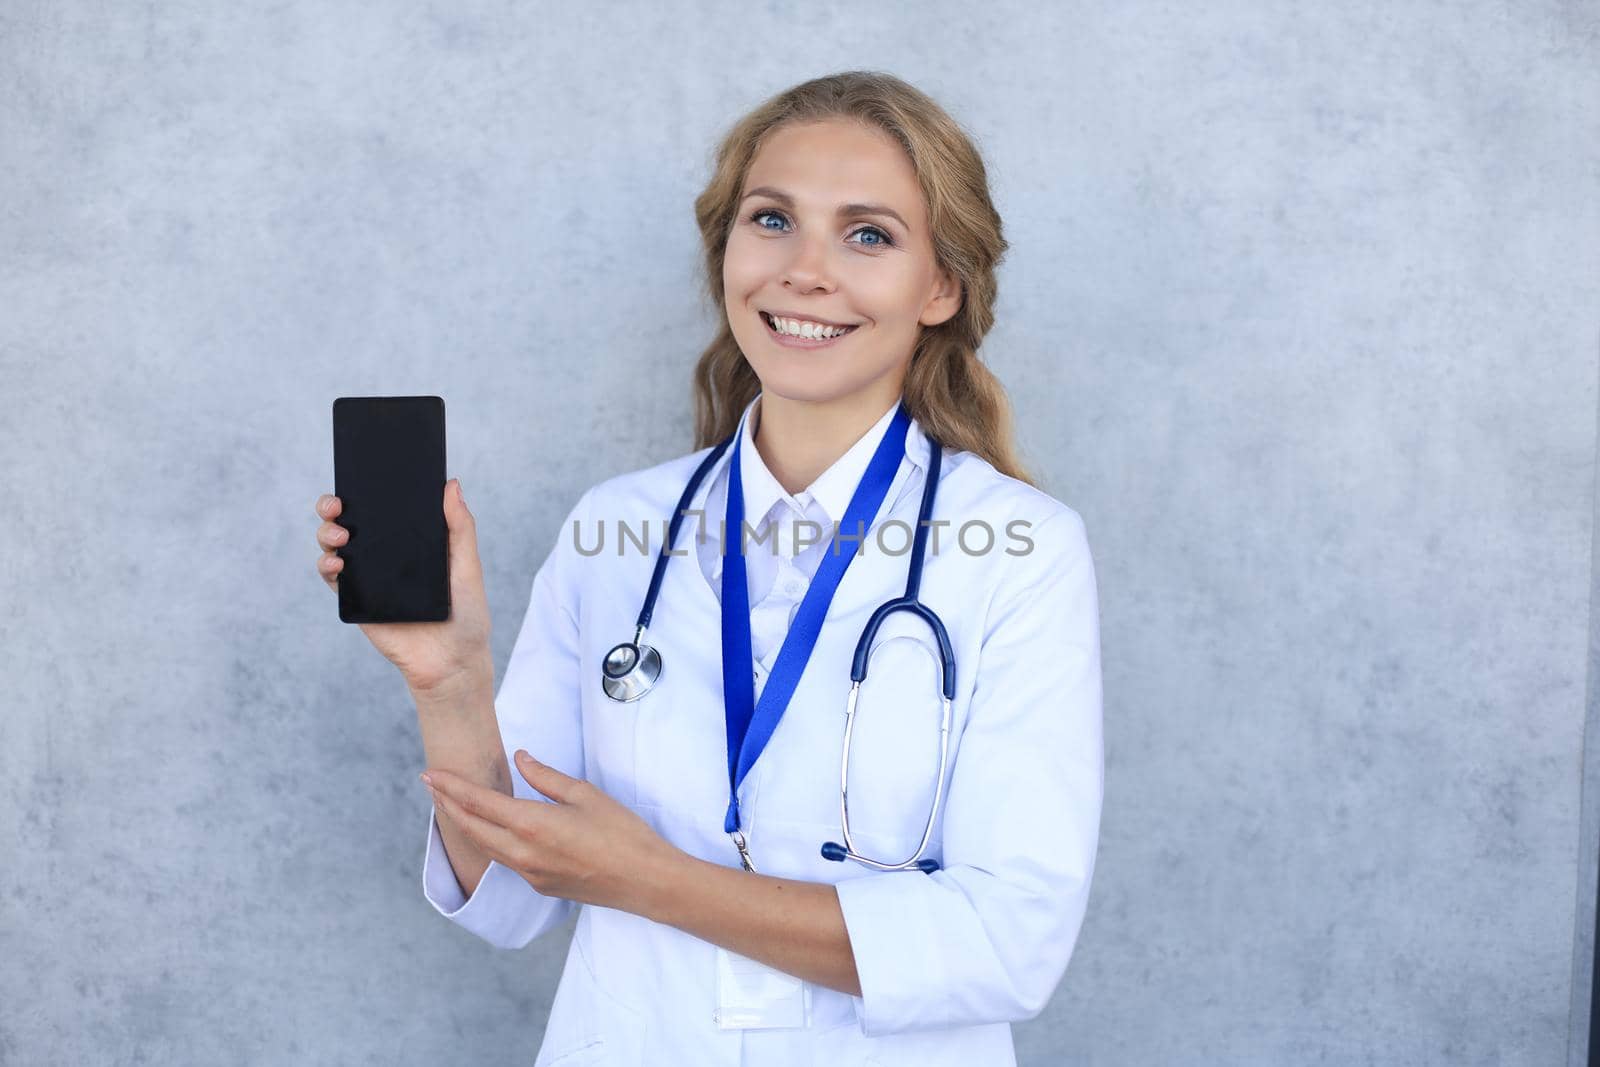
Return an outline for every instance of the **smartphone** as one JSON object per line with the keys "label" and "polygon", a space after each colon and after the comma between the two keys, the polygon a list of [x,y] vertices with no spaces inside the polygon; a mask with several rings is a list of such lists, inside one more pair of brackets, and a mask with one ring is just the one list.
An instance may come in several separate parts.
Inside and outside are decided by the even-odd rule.
{"label": "smartphone", "polygon": [[334,491],[343,507],[335,522],[348,530],[348,540],[335,551],[344,562],[337,583],[339,614],[344,623],[435,622],[449,619],[448,526],[442,509],[446,470],[444,401],[438,396],[338,397],[333,401]]}

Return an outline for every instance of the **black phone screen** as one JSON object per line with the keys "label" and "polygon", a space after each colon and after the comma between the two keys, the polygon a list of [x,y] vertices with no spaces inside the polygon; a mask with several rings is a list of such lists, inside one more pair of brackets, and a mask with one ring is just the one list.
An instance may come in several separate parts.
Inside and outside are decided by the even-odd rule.
{"label": "black phone screen", "polygon": [[444,401],[439,396],[401,396],[397,397],[339,397],[333,401],[334,492],[343,505],[335,522],[349,531],[348,541],[335,551],[344,560],[337,584],[340,619],[347,623],[446,621],[449,617],[448,528],[442,507],[446,474]]}

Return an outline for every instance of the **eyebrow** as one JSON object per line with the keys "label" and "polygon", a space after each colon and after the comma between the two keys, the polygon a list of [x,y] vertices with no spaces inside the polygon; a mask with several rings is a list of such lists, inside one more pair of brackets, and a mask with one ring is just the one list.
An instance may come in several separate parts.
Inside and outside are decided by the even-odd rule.
{"label": "eyebrow", "polygon": [[[879,215],[892,218],[908,231],[912,229],[898,213],[886,205],[861,203],[848,203],[840,206],[836,214],[840,217],[859,215]],[[755,196],[765,196],[793,210],[796,201],[791,195],[773,187],[763,186],[751,190],[742,197],[740,203]]]}

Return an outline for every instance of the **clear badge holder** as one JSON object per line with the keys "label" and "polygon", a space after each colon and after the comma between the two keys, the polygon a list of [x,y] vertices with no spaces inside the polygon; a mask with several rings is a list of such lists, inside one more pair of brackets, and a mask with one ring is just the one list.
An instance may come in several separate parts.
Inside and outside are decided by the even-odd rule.
{"label": "clear badge holder", "polygon": [[803,980],[719,947],[717,951],[717,980],[718,1006],[715,1018],[719,1028],[724,1030],[804,1028],[808,1026],[807,1000]]}
{"label": "clear badge holder", "polygon": [[[718,1027],[724,1030],[807,1028],[809,1024],[808,1000],[804,980],[718,946],[716,951],[718,1005],[715,1016]],[[739,853],[744,870],[755,873],[744,832],[735,830],[730,835]]]}

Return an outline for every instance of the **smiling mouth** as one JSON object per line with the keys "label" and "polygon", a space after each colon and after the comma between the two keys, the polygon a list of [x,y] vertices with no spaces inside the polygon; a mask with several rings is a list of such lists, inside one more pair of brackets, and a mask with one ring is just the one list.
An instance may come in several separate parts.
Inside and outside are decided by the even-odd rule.
{"label": "smiling mouth", "polygon": [[786,341],[820,346],[843,338],[858,329],[860,324],[854,324],[845,328],[843,332],[827,337],[805,337],[794,333],[778,332],[773,319],[765,310],[758,313],[768,331],[774,335]]}

